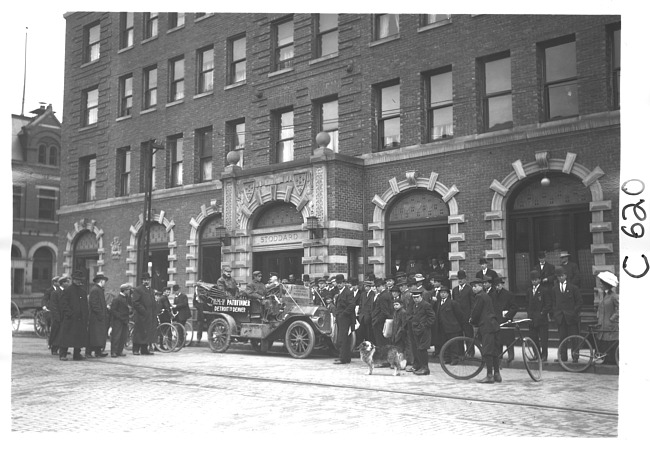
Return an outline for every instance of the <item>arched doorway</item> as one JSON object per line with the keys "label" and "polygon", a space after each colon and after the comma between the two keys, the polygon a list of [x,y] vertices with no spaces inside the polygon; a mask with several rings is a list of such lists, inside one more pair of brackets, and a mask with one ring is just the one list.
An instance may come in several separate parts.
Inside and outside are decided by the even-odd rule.
{"label": "arched doorway", "polygon": [[12,245],[11,250],[11,282],[12,294],[24,294],[25,274],[25,269],[24,267],[25,263],[23,253],[19,247],[15,245]]}
{"label": "arched doorway", "polygon": [[557,267],[561,264],[560,251],[570,252],[570,260],[578,265],[580,276],[580,285],[586,305],[593,301],[594,276],[590,273],[594,262],[591,250],[592,236],[590,230],[591,214],[588,208],[592,193],[576,177],[560,173],[549,173],[545,175],[550,181],[550,185],[543,187],[539,182],[545,174],[539,173],[515,188],[507,201],[508,231],[508,255],[510,279],[509,288],[522,299],[526,289],[530,286],[529,274],[532,267],[537,261],[536,256],[539,251],[545,251],[547,261]]}
{"label": "arched doorway", "polygon": [[[424,189],[415,189],[399,196],[395,202],[389,209],[387,215],[387,226],[388,236],[386,261],[390,261],[385,273],[394,275],[397,270],[411,274],[418,273],[425,274],[430,272],[431,259],[435,258],[446,265],[447,272],[450,268],[448,255],[450,250],[448,239],[450,231],[448,222],[449,210],[442,198],[437,193]],[[399,259],[401,266],[395,265]]]}
{"label": "arched doorway", "polygon": [[222,217],[219,215],[209,218],[206,223],[201,226],[199,236],[199,279],[205,282],[211,283],[215,283],[221,275],[221,260],[222,232],[224,228]]}
{"label": "arched doorway", "polygon": [[[166,227],[156,222],[151,222],[149,225],[149,263],[151,268],[152,284],[153,288],[161,291],[167,284],[169,279],[168,272],[169,263],[168,259],[170,252],[168,244],[168,237]],[[143,242],[144,232],[139,233],[138,247],[143,248]],[[139,259],[138,267],[142,267],[142,251],[138,251]]]}
{"label": "arched doorway", "polygon": [[98,272],[98,264],[99,256],[98,251],[99,245],[96,237],[94,233],[90,231],[85,231],[80,233],[74,241],[73,250],[73,271],[80,270],[84,273],[84,285],[88,286],[90,282]]}
{"label": "arched doorway", "polygon": [[43,292],[49,288],[51,284],[54,255],[51,249],[47,247],[40,247],[34,252],[32,270],[32,293],[38,293]]}

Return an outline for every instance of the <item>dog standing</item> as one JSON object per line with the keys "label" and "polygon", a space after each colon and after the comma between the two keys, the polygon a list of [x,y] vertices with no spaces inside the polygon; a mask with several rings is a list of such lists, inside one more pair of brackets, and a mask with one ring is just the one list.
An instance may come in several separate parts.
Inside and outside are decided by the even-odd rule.
{"label": "dog standing", "polygon": [[376,347],[372,342],[368,341],[363,341],[358,348],[360,353],[360,357],[363,362],[368,365],[368,375],[372,375],[373,371],[373,358],[375,353]]}
{"label": "dog standing", "polygon": [[372,342],[367,341],[363,341],[359,346],[360,357],[363,362],[367,364],[369,368],[368,373],[370,376],[373,372],[374,364],[375,360],[380,367],[390,367],[394,369],[393,376],[400,376],[402,370],[406,369],[406,359],[404,354],[395,346],[385,346],[377,348]]}

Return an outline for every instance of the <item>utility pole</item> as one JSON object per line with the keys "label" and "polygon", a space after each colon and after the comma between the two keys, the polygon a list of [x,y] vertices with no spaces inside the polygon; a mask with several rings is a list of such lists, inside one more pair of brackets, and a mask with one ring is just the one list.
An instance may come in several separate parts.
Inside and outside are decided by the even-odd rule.
{"label": "utility pole", "polygon": [[149,249],[150,243],[150,236],[149,234],[150,222],[152,218],[151,214],[151,210],[153,183],[153,158],[156,151],[164,149],[164,145],[157,143],[154,139],[150,139],[143,148],[143,157],[145,162],[144,173],[144,186],[145,190],[144,201],[143,224],[143,236],[142,245],[143,249],[142,258],[142,273],[150,271],[148,266],[150,255]]}

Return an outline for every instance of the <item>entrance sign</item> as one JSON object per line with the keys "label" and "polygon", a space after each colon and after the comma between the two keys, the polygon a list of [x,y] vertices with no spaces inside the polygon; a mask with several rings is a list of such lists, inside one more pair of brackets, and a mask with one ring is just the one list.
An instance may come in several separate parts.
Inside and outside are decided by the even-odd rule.
{"label": "entrance sign", "polygon": [[286,232],[282,233],[263,235],[259,235],[253,236],[253,246],[264,245],[281,245],[293,243],[297,243],[302,242],[303,238],[302,236],[303,232]]}

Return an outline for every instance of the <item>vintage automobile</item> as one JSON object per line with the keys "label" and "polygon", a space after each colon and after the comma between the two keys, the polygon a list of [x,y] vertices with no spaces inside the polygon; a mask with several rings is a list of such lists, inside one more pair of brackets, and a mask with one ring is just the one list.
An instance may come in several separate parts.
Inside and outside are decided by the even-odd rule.
{"label": "vintage automobile", "polygon": [[332,340],[333,336],[332,315],[325,307],[313,304],[310,288],[299,285],[280,285],[270,291],[263,303],[247,297],[244,291],[240,290],[234,297],[226,292],[218,289],[215,284],[197,282],[195,292],[203,308],[204,325],[207,329],[209,346],[213,352],[225,352],[232,342],[249,342],[254,350],[260,353],[266,353],[275,341],[282,341],[290,355],[295,358],[306,358],[316,349],[337,350]]}

